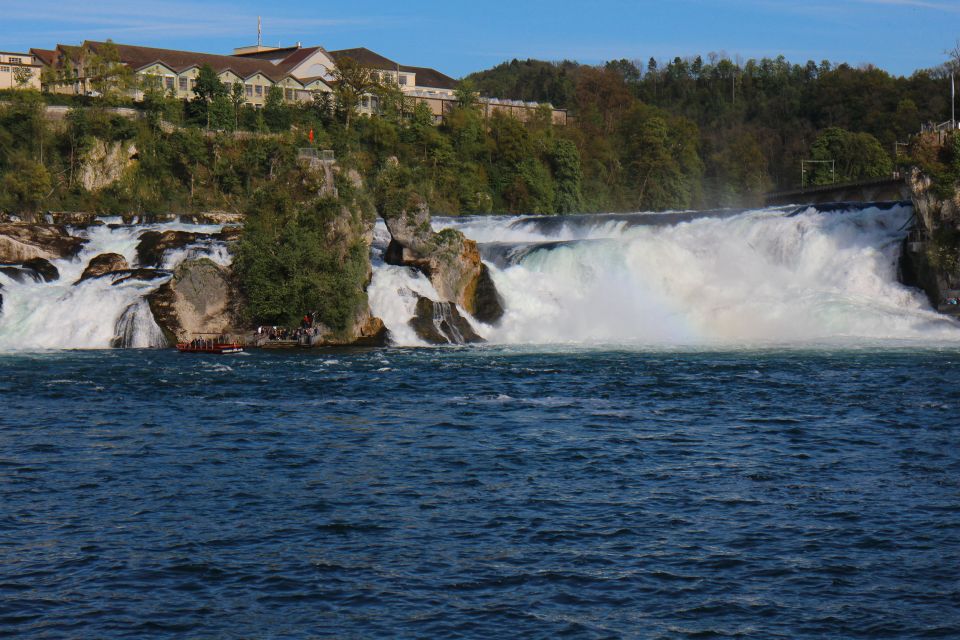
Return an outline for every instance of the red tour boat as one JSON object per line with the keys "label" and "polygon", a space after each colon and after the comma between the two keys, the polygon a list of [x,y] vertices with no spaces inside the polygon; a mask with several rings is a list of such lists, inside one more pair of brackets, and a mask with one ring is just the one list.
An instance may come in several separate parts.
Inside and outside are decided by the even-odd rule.
{"label": "red tour boat", "polygon": [[188,342],[183,342],[176,345],[177,350],[182,353],[214,354],[217,355],[229,354],[242,352],[244,349],[243,345],[234,341],[229,341],[224,337],[217,334],[217,338],[206,338],[200,337]]}

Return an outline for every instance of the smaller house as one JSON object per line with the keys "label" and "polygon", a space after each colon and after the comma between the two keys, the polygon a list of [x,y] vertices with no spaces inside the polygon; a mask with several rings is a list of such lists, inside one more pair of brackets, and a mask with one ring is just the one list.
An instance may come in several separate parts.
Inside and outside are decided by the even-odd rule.
{"label": "smaller house", "polygon": [[34,89],[39,90],[41,86],[41,77],[42,63],[31,53],[0,52],[0,89]]}

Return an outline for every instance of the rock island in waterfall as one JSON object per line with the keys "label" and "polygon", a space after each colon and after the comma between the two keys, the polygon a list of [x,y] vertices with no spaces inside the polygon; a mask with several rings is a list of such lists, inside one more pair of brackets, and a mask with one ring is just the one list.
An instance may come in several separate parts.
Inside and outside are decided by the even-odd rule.
{"label": "rock island in waterfall", "polygon": [[409,6],[328,7],[311,19],[292,3],[185,6],[158,0],[146,8],[63,3],[9,10],[0,30],[0,635],[21,638],[714,638],[960,638],[956,582],[960,564],[960,135],[955,108],[960,45],[948,3],[846,3],[790,7],[757,2],[594,3],[590,8],[422,3]]}

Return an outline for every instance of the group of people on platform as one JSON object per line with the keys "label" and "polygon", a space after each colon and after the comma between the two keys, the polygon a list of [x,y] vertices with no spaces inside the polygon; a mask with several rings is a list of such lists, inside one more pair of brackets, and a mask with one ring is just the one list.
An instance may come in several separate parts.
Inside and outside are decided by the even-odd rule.
{"label": "group of people on platform", "polygon": [[270,326],[262,326],[257,328],[257,334],[259,338],[264,338],[269,341],[294,341],[301,342],[305,338],[312,338],[320,333],[319,327],[315,327],[313,318],[311,314],[304,314],[299,327],[292,329],[286,327]]}

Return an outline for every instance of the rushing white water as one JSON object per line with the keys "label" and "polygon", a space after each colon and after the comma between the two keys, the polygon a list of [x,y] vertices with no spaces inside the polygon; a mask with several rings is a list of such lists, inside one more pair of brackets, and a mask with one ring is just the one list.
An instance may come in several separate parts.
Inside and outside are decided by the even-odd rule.
{"label": "rushing white water", "polygon": [[[474,218],[461,220],[437,220],[435,226],[455,226],[479,241],[505,305],[506,315],[494,328],[476,324],[479,333],[493,343],[516,344],[582,343],[664,345],[745,345],[879,342],[884,341],[960,341],[960,325],[934,312],[922,293],[899,284],[897,274],[900,247],[913,211],[908,206],[821,213],[812,208],[795,216],[780,208],[700,217],[690,214],[619,216],[575,216],[553,219]],[[425,278],[407,269],[377,265],[372,290],[373,312],[383,318],[398,344],[414,344],[407,325],[413,306],[400,303],[406,290],[423,291]]]}
{"label": "rushing white water", "polygon": [[[898,284],[897,271],[900,247],[913,211],[908,206],[824,212],[811,208],[794,216],[784,209],[713,213],[640,214],[541,218],[488,217],[435,220],[435,228],[456,227],[478,241],[505,307],[505,316],[494,326],[483,325],[459,310],[478,334],[495,344],[601,344],[738,346],[887,343],[891,342],[960,343],[960,324],[933,311],[922,293]],[[163,277],[146,279],[117,274],[76,283],[92,258],[103,253],[121,253],[135,269],[140,235],[149,230],[182,230],[207,234],[219,232],[221,227],[179,224],[143,225],[106,224],[75,231],[88,242],[76,258],[55,261],[60,279],[47,283],[0,273],[0,350],[66,348],[151,347],[165,342],[144,297],[163,284],[181,261],[203,256],[225,265],[231,260],[223,242],[203,240],[163,255]],[[374,277],[368,292],[373,313],[384,320],[396,345],[423,345],[409,324],[420,296],[439,300],[431,281],[415,269],[385,265],[380,256],[390,236],[380,224],[375,235]]]}
{"label": "rushing white water", "polygon": [[[165,341],[144,297],[170,279],[170,273],[154,279],[126,278],[130,274],[119,273],[77,282],[92,258],[105,253],[121,254],[133,268],[137,267],[137,246],[141,235],[148,231],[182,230],[205,234],[217,233],[223,228],[215,225],[190,225],[177,223],[150,225],[117,225],[120,219],[104,219],[105,224],[75,231],[74,235],[88,240],[77,257],[53,261],[60,274],[58,279],[50,283],[30,280],[21,282],[0,273],[3,301],[0,317],[0,350],[14,350],[107,348],[118,345],[142,348],[164,345]],[[221,264],[229,264],[229,255],[222,243],[204,241],[183,249],[169,251],[164,255],[163,268],[172,271],[184,258],[207,257]]]}

